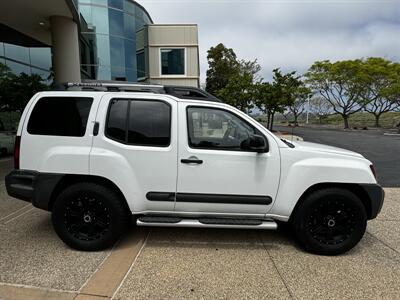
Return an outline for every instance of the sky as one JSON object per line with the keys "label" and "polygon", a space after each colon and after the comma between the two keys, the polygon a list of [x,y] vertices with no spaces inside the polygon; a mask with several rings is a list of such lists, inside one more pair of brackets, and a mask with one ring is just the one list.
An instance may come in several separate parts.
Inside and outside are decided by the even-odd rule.
{"label": "sky", "polygon": [[279,0],[137,0],[151,15],[155,23],[198,23],[201,82],[205,82],[207,67],[207,49],[220,43],[234,50],[239,59],[253,60],[257,59],[262,68],[261,75],[265,80],[270,80],[272,69],[279,67],[285,72],[296,71],[302,75],[315,60],[329,60],[333,61],[378,56],[394,61],[400,61],[400,0]]}

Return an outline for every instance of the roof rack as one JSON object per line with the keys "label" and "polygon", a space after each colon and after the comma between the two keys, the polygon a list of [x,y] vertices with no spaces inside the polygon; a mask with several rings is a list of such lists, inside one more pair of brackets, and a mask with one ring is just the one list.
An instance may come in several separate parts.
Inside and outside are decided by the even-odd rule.
{"label": "roof rack", "polygon": [[209,93],[199,88],[193,87],[183,86],[179,86],[165,85],[164,88],[166,94],[172,95],[178,98],[183,99],[187,99],[200,100],[216,102],[222,102],[221,100]]}
{"label": "roof rack", "polygon": [[69,82],[64,84],[65,90],[72,88],[79,88],[82,90],[87,90],[110,91],[115,92],[126,91],[148,92],[159,93],[163,93],[163,86],[159,85],[152,85],[132,83],[125,83],[95,82]]}
{"label": "roof rack", "polygon": [[56,86],[55,90],[61,90],[78,89],[84,91],[98,91],[121,92],[145,92],[171,95],[181,99],[188,99],[208,101],[221,102],[221,100],[207,92],[199,88],[186,86],[166,85],[155,85],[139,83],[123,83],[90,81],[88,82],[69,82]]}

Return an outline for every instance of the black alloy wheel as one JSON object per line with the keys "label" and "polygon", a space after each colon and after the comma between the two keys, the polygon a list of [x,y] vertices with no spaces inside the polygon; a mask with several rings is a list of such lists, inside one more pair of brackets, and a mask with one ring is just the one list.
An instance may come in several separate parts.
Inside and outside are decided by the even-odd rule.
{"label": "black alloy wheel", "polygon": [[95,240],[100,238],[109,230],[111,218],[109,212],[110,208],[107,207],[104,202],[103,202],[92,195],[87,194],[87,195],[82,194],[82,195],[75,198],[68,199],[65,204],[64,222],[68,232],[76,238],[80,240],[89,241]]}
{"label": "black alloy wheel", "polygon": [[367,216],[366,209],[358,196],[352,192],[346,189],[333,187],[315,191],[305,197],[292,214],[290,222],[297,239],[302,247],[310,252],[323,255],[335,255],[344,253],[354,247],[361,239],[365,233],[367,222]]}
{"label": "black alloy wheel", "polygon": [[356,228],[357,223],[356,212],[356,208],[345,201],[341,200],[334,200],[322,201],[313,209],[311,211],[306,220],[307,225],[307,229],[315,240],[322,244],[329,245],[336,245],[342,243],[349,238]]}
{"label": "black alloy wheel", "polygon": [[124,201],[117,192],[100,184],[89,182],[84,182],[71,185],[64,190],[60,194],[56,199],[52,209],[52,218],[53,226],[58,236],[69,246],[78,250],[91,251],[101,250],[112,246],[124,232],[127,228],[131,214]]}

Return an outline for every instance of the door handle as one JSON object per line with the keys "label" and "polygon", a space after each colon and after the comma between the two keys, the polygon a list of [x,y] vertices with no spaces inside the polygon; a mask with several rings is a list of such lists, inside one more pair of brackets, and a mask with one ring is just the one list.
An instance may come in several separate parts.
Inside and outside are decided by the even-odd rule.
{"label": "door handle", "polygon": [[93,128],[93,135],[96,136],[98,135],[99,129],[99,122],[95,122]]}
{"label": "door handle", "polygon": [[196,158],[189,158],[187,159],[181,159],[181,163],[190,164],[202,164],[203,162],[204,161]]}

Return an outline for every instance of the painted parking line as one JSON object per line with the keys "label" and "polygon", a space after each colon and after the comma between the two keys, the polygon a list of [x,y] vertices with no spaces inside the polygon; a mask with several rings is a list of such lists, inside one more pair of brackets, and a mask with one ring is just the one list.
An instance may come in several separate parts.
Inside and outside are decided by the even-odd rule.
{"label": "painted parking line", "polygon": [[141,249],[145,246],[145,242],[148,236],[149,232],[147,229],[138,228],[136,227],[129,232],[124,239],[120,241],[98,269],[80,290],[77,299],[83,299],[82,296],[112,297],[121,284],[137,258],[140,254]]}
{"label": "painted parking line", "polygon": [[95,295],[81,294],[77,295],[74,299],[75,300],[105,300],[110,298],[107,297],[99,296]]}
{"label": "painted parking line", "polygon": [[149,232],[147,229],[139,228],[134,228],[119,242],[115,246],[99,267],[88,280],[79,291],[68,291],[45,288],[15,284],[0,283],[0,299],[11,300],[39,299],[82,300],[110,299],[118,290],[140,254],[146,243]]}
{"label": "painted parking line", "polygon": [[76,292],[63,291],[59,290],[42,288],[22,285],[0,283],[0,299],[9,300],[24,300],[28,299],[33,300],[48,300],[52,299],[63,300],[71,300],[75,298],[77,294]]}
{"label": "painted parking line", "polygon": [[1,218],[0,219],[0,223],[5,224],[6,224],[23,215],[29,212],[35,208],[32,205],[28,204],[19,209]]}

